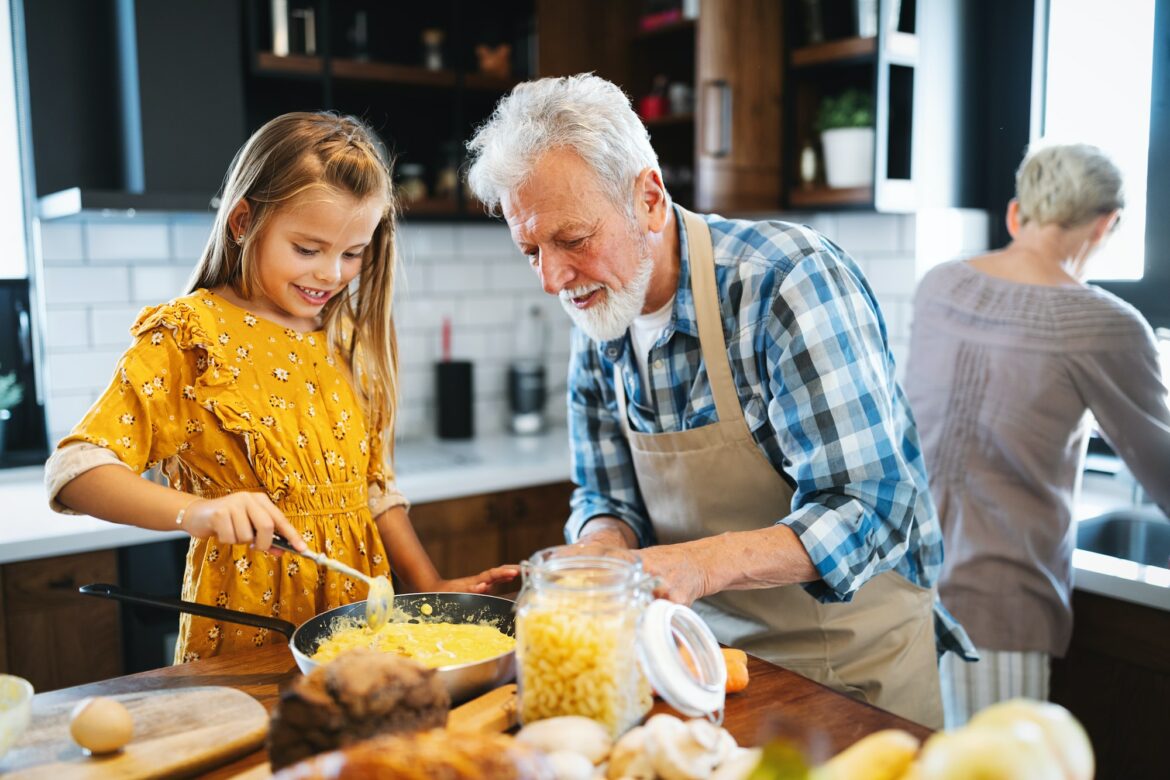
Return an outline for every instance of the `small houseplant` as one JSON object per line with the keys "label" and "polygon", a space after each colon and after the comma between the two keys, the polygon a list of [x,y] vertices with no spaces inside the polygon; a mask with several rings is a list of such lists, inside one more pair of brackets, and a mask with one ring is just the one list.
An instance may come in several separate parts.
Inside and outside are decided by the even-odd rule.
{"label": "small houseplant", "polygon": [[5,452],[6,427],[11,415],[10,409],[20,403],[23,398],[23,388],[17,380],[16,372],[11,372],[7,374],[0,374],[0,456]]}
{"label": "small houseplant", "polygon": [[826,181],[828,186],[836,188],[871,186],[873,182],[874,128],[875,116],[872,96],[859,88],[851,88],[837,95],[827,95],[822,99],[816,125],[821,135]]}

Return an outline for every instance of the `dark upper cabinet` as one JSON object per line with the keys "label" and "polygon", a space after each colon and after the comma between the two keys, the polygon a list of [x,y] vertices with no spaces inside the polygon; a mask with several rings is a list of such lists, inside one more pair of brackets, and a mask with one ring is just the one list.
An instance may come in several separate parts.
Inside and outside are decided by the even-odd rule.
{"label": "dark upper cabinet", "polygon": [[187,193],[207,203],[219,188],[226,167],[245,136],[240,4],[229,0],[23,0],[23,15],[37,196],[75,187],[112,192]]}

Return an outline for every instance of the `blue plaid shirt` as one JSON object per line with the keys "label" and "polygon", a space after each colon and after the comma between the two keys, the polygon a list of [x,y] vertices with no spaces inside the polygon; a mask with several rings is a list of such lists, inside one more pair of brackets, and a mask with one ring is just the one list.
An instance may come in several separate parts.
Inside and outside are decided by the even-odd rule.
{"label": "blue plaid shirt", "polygon": [[[792,506],[776,508],[776,522],[789,526],[802,542],[822,579],[802,585],[822,602],[847,601],[870,578],[891,569],[924,588],[935,585],[943,560],[942,539],[912,415],[898,383],[879,306],[859,267],[843,250],[810,228],[785,223],[731,220],[709,215],[720,309],[733,377],[747,424],[764,455],[794,487]],[[623,435],[612,378],[614,363],[621,367],[633,430],[649,434],[698,428],[717,420],[710,384],[702,363],[685,231],[679,229],[681,270],[671,320],[648,356],[648,387],[642,387],[628,336],[599,344],[575,328],[569,375],[569,424],[576,489],[565,536],[574,541],[589,518],[611,514],[630,525],[642,547],[657,542],[640,494],[627,441]],[[939,651],[953,650],[974,659],[974,649],[964,631],[936,600],[935,625]]]}

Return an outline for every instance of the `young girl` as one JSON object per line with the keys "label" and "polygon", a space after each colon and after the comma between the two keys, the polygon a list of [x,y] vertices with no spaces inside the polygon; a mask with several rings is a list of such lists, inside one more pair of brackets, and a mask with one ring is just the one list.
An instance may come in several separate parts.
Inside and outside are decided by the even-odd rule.
{"label": "young girl", "polygon": [[[394,277],[395,208],[389,163],[375,135],[357,119],[326,113],[292,113],[270,120],[249,139],[233,161],[211,236],[186,295],[142,312],[131,330],[135,340],[119,362],[112,384],[46,463],[46,481],[53,508],[157,530],[181,528],[191,535],[183,593],[185,599],[302,622],[321,611],[365,598],[365,585],[296,555],[278,557],[270,547],[273,533],[283,534],[298,549],[318,549],[372,576],[394,571],[409,589],[482,592],[517,575],[516,567],[499,567],[457,580],[441,580],[408,520],[406,499],[396,490],[386,454],[391,451],[397,381],[397,352],[391,308]],[[280,640],[261,630],[183,614],[175,661],[187,661]],[[170,489],[138,477],[155,464],[163,467]]]}

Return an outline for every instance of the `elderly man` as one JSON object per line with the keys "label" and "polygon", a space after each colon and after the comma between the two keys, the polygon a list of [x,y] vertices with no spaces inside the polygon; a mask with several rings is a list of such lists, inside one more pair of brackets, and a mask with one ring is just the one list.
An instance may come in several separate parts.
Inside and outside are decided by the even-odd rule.
{"label": "elderly man", "polygon": [[963,631],[938,605],[933,588],[942,560],[942,546],[912,417],[897,382],[879,307],[859,268],[843,250],[809,228],[778,222],[748,222],[691,213],[670,202],[648,134],[618,87],[593,75],[521,83],[470,140],[469,184],[479,200],[502,212],[515,241],[551,295],[557,295],[576,324],[568,390],[575,491],[566,538],[638,549],[644,567],[662,580],[660,595],[696,606],[720,639],[920,723],[942,726],[935,632],[941,649],[971,650]]}

